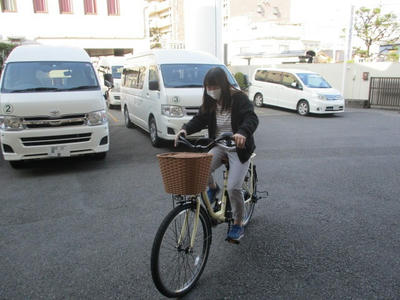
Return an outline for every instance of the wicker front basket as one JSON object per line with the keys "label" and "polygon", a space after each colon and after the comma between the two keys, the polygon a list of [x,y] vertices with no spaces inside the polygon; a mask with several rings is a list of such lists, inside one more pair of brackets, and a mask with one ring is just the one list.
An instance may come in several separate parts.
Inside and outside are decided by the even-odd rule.
{"label": "wicker front basket", "polygon": [[212,154],[202,153],[178,152],[180,153],[166,153],[157,155],[159,162],[164,185],[165,191],[170,194],[191,195],[197,194],[204,191],[208,181],[212,156]]}

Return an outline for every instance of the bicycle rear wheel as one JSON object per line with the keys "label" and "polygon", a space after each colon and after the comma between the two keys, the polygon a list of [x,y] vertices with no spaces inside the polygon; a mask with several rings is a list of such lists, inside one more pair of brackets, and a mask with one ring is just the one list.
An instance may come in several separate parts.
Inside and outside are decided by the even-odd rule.
{"label": "bicycle rear wheel", "polygon": [[[255,200],[257,197],[257,176],[256,172],[255,165],[250,165],[246,175],[245,178],[244,182],[242,186],[242,190],[244,201],[244,206],[243,225],[246,226],[249,222],[253,214],[255,205]],[[251,183],[251,170],[251,169],[253,166],[253,179]],[[253,185],[253,193],[251,193],[251,184]]]}
{"label": "bicycle rear wheel", "polygon": [[158,290],[164,295],[168,297],[180,297],[186,294],[192,289],[204,270],[207,261],[212,238],[211,233],[211,227],[207,213],[202,206],[200,210],[199,220],[193,248],[190,248],[190,242],[192,237],[194,224],[196,217],[196,203],[188,203],[174,208],[165,218],[161,224],[154,239],[151,256],[151,271],[153,280]]}

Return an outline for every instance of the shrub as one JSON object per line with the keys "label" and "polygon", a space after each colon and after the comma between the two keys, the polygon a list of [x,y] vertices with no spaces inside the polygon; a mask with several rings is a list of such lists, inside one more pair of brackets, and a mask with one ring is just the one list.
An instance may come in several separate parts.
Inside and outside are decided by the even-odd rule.
{"label": "shrub", "polygon": [[242,90],[246,90],[248,88],[248,84],[246,76],[241,72],[236,72],[234,76],[237,82]]}

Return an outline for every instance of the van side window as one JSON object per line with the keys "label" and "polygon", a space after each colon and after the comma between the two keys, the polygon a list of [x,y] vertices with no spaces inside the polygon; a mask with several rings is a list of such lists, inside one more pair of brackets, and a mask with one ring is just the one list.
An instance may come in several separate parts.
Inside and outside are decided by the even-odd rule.
{"label": "van side window", "polygon": [[296,79],[292,74],[288,73],[283,73],[282,80],[282,84],[288,87],[292,87],[291,84],[293,83],[297,83],[297,80]]}
{"label": "van side window", "polygon": [[268,71],[264,70],[257,70],[256,74],[255,75],[255,80],[257,81],[261,81],[265,82],[267,81],[267,77]]}
{"label": "van side window", "polygon": [[137,88],[139,89],[143,89],[144,81],[145,77],[146,67],[142,66],[140,67],[139,68],[139,72],[137,84]]}
{"label": "van side window", "polygon": [[282,73],[280,72],[273,71],[269,71],[267,75],[267,82],[276,83],[281,84]]}
{"label": "van side window", "polygon": [[149,69],[149,90],[160,90],[159,85],[159,81],[158,70],[157,66],[150,66]]}
{"label": "van side window", "polygon": [[125,70],[125,75],[124,86],[127,87],[132,88],[136,88],[137,86],[138,79],[139,75],[139,68],[128,68],[126,69]]}

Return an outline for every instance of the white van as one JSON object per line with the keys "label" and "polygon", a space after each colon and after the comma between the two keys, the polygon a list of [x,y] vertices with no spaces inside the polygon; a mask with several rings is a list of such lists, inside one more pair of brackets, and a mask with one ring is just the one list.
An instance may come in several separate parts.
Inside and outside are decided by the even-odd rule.
{"label": "white van", "polygon": [[[121,90],[121,109],[124,114],[126,127],[139,126],[150,133],[150,139],[153,146],[159,146],[162,140],[173,140],[176,134],[181,128],[183,124],[187,122],[197,113],[202,102],[204,78],[209,69],[218,66],[225,70],[231,84],[238,87],[234,78],[227,68],[215,57],[203,52],[180,50],[156,50],[140,54],[128,59],[123,71]],[[208,131],[204,130],[190,137],[205,137]]]}
{"label": "white van", "polygon": [[[102,87],[102,89],[107,105],[107,107],[111,109],[115,106],[120,106],[120,92],[121,78],[123,66],[125,62],[125,57],[119,56],[111,56],[109,57],[102,57],[99,62],[97,69]],[[109,81],[112,85],[112,87],[108,88],[106,81]]]}
{"label": "white van", "polygon": [[332,88],[328,82],[319,74],[305,70],[277,69],[259,68],[254,71],[249,89],[249,98],[253,99],[255,106],[261,106],[264,104],[282,107],[295,110],[301,115],[306,115],[310,113],[327,114],[344,112],[344,99],[338,90]]}
{"label": "white van", "polygon": [[94,154],[100,158],[104,158],[109,148],[109,130],[104,101],[98,79],[88,54],[82,48],[68,47],[58,47],[38,45],[29,45],[16,47],[7,58],[0,81],[0,124],[1,146],[4,159],[9,161],[13,167],[19,166],[21,160],[71,156],[86,154]]}

